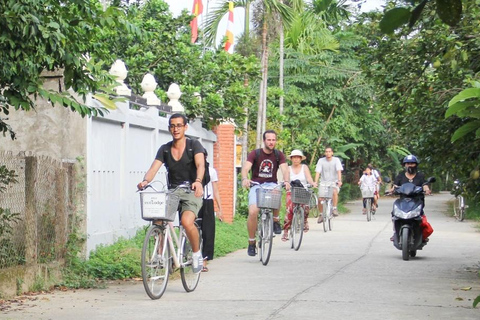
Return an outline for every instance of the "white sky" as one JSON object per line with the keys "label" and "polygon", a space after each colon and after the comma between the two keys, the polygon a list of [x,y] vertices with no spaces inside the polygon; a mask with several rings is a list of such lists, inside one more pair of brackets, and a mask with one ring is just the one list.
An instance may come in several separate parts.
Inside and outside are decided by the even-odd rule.
{"label": "white sky", "polygon": [[[171,13],[172,12],[175,17],[180,14],[182,10],[187,9],[188,13],[192,11],[194,0],[165,0],[165,2],[169,4]],[[244,8],[235,8],[234,11],[234,30],[233,30],[235,39],[243,32],[244,18]],[[203,14],[199,16],[199,27],[201,28],[203,21],[203,17],[206,13],[211,11],[224,1],[218,0],[203,0],[203,5],[204,7]],[[367,0],[365,4],[362,5],[362,11],[369,11],[374,9],[379,8],[384,4],[384,0]],[[226,31],[227,23],[227,14],[219,24],[219,28],[217,34],[217,43],[219,43],[224,36]]]}

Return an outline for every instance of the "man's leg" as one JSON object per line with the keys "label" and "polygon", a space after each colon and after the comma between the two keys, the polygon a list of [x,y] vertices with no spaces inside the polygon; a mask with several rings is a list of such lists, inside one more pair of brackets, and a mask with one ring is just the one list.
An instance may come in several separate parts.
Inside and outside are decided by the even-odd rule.
{"label": "man's leg", "polygon": [[275,234],[281,234],[281,230],[282,230],[280,223],[279,214],[280,210],[279,209],[275,209],[274,211],[273,209],[273,230]]}
{"label": "man's leg", "polygon": [[256,250],[255,246],[256,242],[255,237],[257,226],[258,220],[258,214],[259,210],[256,204],[253,204],[249,205],[249,212],[247,222],[247,227],[249,239],[249,244],[247,252],[249,256],[255,256],[256,254]]}
{"label": "man's leg", "polygon": [[324,201],[324,198],[320,198],[319,196],[318,200],[318,204],[319,216],[317,222],[318,224],[319,222],[319,224],[323,222],[323,206],[322,202]]}
{"label": "man's leg", "polygon": [[194,222],[196,218],[195,214],[191,211],[184,211],[182,214],[182,218],[181,222],[183,227],[184,227],[186,234],[192,247],[193,252],[197,252],[200,250],[199,245],[199,235],[198,230],[195,225]]}
{"label": "man's leg", "polygon": [[337,208],[338,200],[338,192],[339,192],[338,188],[333,188],[333,194],[332,198],[333,208],[333,216],[338,216]]}

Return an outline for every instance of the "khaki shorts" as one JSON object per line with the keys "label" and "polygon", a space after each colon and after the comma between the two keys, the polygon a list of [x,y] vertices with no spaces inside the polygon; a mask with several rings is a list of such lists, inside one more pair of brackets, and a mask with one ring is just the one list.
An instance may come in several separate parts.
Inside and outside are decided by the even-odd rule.
{"label": "khaki shorts", "polygon": [[188,193],[183,189],[178,189],[172,193],[175,194],[179,196],[180,200],[180,213],[183,213],[185,211],[191,211],[196,215],[194,216],[198,217],[198,213],[201,208],[203,204],[203,198],[201,197],[196,197],[193,190],[189,193]]}

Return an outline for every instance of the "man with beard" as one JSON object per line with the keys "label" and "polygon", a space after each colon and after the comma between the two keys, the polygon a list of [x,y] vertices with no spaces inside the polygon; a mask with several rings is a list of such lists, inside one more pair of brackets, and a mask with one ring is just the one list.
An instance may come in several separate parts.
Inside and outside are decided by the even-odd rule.
{"label": "man with beard", "polygon": [[[242,181],[242,186],[246,188],[250,188],[248,200],[249,201],[247,226],[249,239],[249,243],[247,252],[249,256],[256,256],[256,246],[255,233],[257,229],[257,224],[258,214],[260,210],[257,206],[256,190],[261,187],[264,188],[274,188],[277,184],[277,170],[281,169],[287,192],[290,190],[290,182],[289,171],[285,156],[283,153],[275,149],[277,136],[276,132],[272,130],[266,130],[263,135],[263,148],[254,150],[249,153],[241,171]],[[279,210],[273,210],[274,234],[280,234],[282,229],[279,220]],[[251,181],[262,184],[250,187]],[[252,169],[251,179],[247,176]]]}

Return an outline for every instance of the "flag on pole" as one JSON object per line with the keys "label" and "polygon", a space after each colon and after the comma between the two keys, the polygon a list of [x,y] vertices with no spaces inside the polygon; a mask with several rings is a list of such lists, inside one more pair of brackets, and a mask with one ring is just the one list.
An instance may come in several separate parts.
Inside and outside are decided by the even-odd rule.
{"label": "flag on pole", "polygon": [[203,7],[202,0],[194,0],[192,12],[192,15],[194,15],[194,19],[192,20],[190,24],[191,28],[191,43],[195,43],[198,37],[198,17],[203,11]]}
{"label": "flag on pole", "polygon": [[225,44],[225,51],[232,53],[233,51],[234,36],[233,34],[234,14],[233,16],[234,5],[232,1],[230,1],[229,4],[229,11],[227,27],[226,34],[227,40]]}

